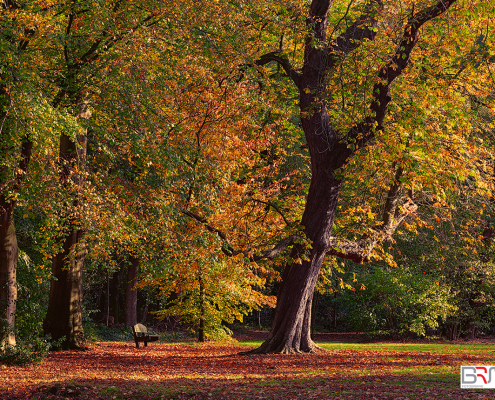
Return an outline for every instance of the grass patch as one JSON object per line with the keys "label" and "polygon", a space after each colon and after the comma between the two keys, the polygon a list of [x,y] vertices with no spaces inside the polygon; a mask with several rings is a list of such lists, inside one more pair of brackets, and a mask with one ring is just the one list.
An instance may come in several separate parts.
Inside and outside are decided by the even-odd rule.
{"label": "grass patch", "polygon": [[477,354],[481,353],[486,354],[493,354],[495,358],[495,346],[487,344],[453,343],[388,343],[339,343],[330,342],[326,343],[318,343],[318,345],[327,349],[364,351],[413,352],[428,352],[446,354]]}

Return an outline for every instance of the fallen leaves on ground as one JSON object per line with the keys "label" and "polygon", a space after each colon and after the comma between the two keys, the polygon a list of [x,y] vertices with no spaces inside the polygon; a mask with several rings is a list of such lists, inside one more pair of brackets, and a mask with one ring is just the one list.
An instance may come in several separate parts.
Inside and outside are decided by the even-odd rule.
{"label": "fallen leaves on ground", "polygon": [[10,399],[250,399],[433,399],[489,399],[493,395],[487,391],[459,389],[459,371],[461,365],[494,365],[494,354],[451,354],[427,352],[393,351],[331,350],[311,355],[238,355],[247,347],[240,344],[192,344],[152,343],[147,347],[136,349],[133,343],[105,342],[91,345],[89,351],[66,351],[51,353],[42,364],[27,367],[1,366],[0,397]]}

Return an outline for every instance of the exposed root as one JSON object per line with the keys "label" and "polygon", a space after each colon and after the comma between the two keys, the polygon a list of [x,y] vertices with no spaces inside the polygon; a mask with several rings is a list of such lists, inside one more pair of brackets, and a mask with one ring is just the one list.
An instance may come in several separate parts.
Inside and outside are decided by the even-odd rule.
{"label": "exposed root", "polygon": [[305,350],[297,349],[293,347],[285,345],[274,349],[270,349],[270,346],[265,346],[263,345],[257,348],[247,351],[238,353],[239,355],[243,355],[250,356],[248,355],[267,354],[282,354],[286,355],[301,354],[315,354],[325,352],[327,352],[327,350],[323,348],[312,342],[308,349],[309,350]]}
{"label": "exposed root", "polygon": [[314,354],[321,353],[329,351],[328,350],[321,347],[314,343],[313,343],[308,352],[309,353]]}

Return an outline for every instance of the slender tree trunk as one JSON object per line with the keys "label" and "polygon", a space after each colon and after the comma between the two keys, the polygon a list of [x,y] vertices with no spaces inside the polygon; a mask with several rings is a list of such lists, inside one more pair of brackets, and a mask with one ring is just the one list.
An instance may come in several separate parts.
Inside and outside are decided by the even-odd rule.
{"label": "slender tree trunk", "polygon": [[200,286],[200,318],[199,322],[198,339],[199,342],[205,342],[205,292],[204,283],[201,275],[200,278],[200,282],[199,280]]}
{"label": "slender tree trunk", "polygon": [[[17,295],[17,285],[16,270],[19,250],[15,230],[14,217],[15,199],[7,198],[4,193],[0,193],[0,348],[7,344],[15,347],[15,318]],[[20,162],[16,171],[11,171],[4,165],[0,166],[0,185],[3,191],[9,189],[17,192],[21,187],[23,176],[27,171],[32,151],[32,142],[24,137],[20,151]],[[9,130],[10,124],[8,116],[11,105],[11,100],[7,86],[1,84],[0,89],[0,132],[1,146],[0,155],[5,163],[7,158],[18,151],[17,147],[12,144]],[[0,79],[4,78],[0,73]]]}
{"label": "slender tree trunk", "polygon": [[137,287],[139,268],[139,259],[138,259],[130,255],[129,259],[131,263],[128,267],[127,281],[126,286],[126,326],[133,326],[137,324],[137,304],[138,292]]}
{"label": "slender tree trunk", "polygon": [[110,282],[110,314],[113,316],[115,324],[119,323],[119,308],[120,288],[123,272],[123,267],[113,274],[112,278]]}
{"label": "slender tree trunk", "polygon": [[108,270],[107,271],[107,288],[106,315],[106,325],[108,328],[109,323],[110,311],[110,286]]}
{"label": "slender tree trunk", "polygon": [[83,266],[87,251],[86,247],[83,241],[83,231],[79,229],[72,229],[65,239],[63,245],[63,251],[55,256],[52,261],[52,274],[54,278],[51,282],[49,302],[47,314],[43,323],[45,334],[50,334],[53,340],[57,340],[63,338],[62,349],[82,349],[81,343],[84,339],[84,334],[82,322],[82,286]]}
{"label": "slender tree trunk", "polygon": [[334,292],[334,296],[333,313],[333,327],[336,328],[337,328],[337,292]]}
{"label": "slender tree trunk", "polygon": [[16,269],[18,256],[18,248],[13,217],[13,202],[8,202],[2,195],[0,198],[0,210],[1,214],[0,229],[0,321],[2,321],[2,326],[0,326],[0,349],[6,344],[14,347],[16,343],[14,331],[17,294]]}

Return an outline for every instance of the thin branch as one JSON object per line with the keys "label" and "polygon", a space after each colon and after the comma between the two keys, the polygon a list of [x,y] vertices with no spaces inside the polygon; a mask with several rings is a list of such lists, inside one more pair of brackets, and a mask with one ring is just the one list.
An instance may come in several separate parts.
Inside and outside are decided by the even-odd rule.
{"label": "thin branch", "polygon": [[257,199],[251,198],[247,201],[251,201],[267,205],[268,206],[273,208],[283,219],[286,224],[286,225],[290,225],[290,223],[277,205],[269,201],[265,201]]}
{"label": "thin branch", "polygon": [[223,241],[228,242],[226,234],[224,233],[220,230],[210,225],[209,224],[206,218],[200,216],[188,210],[182,210],[181,212],[186,215],[194,219],[204,225],[204,226],[209,232],[216,233]]}
{"label": "thin branch", "polygon": [[274,260],[281,252],[294,243],[294,240],[302,237],[297,235],[293,235],[283,239],[276,244],[273,248],[260,251],[259,253],[253,255],[253,251],[241,250],[235,249],[229,242],[226,234],[222,231],[212,226],[208,223],[207,219],[187,210],[182,210],[182,213],[194,219],[202,224],[209,232],[217,234],[224,242],[224,246],[222,246],[222,252],[226,255],[230,257],[242,254],[251,261],[256,262],[265,259]]}

